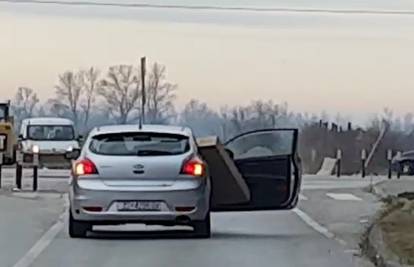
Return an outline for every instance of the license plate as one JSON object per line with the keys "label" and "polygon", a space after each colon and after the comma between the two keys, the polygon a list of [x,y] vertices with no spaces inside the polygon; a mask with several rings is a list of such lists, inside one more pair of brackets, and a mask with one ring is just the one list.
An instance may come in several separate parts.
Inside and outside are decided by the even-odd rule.
{"label": "license plate", "polygon": [[160,211],[161,209],[161,202],[157,201],[117,201],[116,206],[118,211]]}

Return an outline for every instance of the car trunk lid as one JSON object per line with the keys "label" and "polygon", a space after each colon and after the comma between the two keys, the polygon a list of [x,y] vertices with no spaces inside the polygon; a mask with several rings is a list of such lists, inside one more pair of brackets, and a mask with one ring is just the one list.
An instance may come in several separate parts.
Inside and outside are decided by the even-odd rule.
{"label": "car trunk lid", "polygon": [[180,173],[182,163],[186,157],[186,155],[153,156],[115,156],[95,155],[89,158],[96,164],[100,179],[102,179],[105,184],[112,186],[125,186],[129,185],[138,186],[168,186],[173,184],[178,177]]}

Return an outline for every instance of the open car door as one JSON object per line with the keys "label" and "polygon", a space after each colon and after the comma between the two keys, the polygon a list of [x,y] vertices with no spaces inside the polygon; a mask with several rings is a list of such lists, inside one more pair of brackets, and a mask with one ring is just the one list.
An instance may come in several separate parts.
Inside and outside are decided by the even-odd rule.
{"label": "open car door", "polygon": [[[224,144],[226,152],[219,164],[217,159],[213,162],[211,155],[206,155],[206,148],[201,148],[200,152],[207,161],[209,167],[212,186],[212,192],[211,211],[235,211],[291,209],[297,205],[301,181],[301,172],[300,161],[297,152],[298,129],[265,129],[244,133],[233,138]],[[223,180],[227,180],[227,185],[224,189]],[[226,176],[222,175],[226,173],[225,166],[228,170]]]}

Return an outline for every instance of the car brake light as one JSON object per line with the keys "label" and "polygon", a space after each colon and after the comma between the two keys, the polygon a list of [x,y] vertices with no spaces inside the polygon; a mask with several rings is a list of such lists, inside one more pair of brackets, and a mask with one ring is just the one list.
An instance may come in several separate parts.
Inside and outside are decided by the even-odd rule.
{"label": "car brake light", "polygon": [[197,157],[193,157],[183,162],[183,164],[181,173],[183,174],[195,176],[202,176],[205,174],[205,170],[206,168],[204,163]]}
{"label": "car brake light", "polygon": [[92,161],[88,159],[84,159],[75,163],[74,170],[74,174],[77,176],[86,175],[99,174],[95,165]]}

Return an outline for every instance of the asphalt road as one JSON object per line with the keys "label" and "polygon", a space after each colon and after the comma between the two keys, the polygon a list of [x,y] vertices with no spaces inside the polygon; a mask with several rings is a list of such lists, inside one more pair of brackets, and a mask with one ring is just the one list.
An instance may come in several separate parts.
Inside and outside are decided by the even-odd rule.
{"label": "asphalt road", "polygon": [[[304,183],[304,189],[298,209],[287,211],[232,213],[217,213],[212,215],[212,238],[206,240],[189,238],[184,230],[165,231],[167,228],[138,226],[108,227],[100,228],[87,239],[70,239],[67,233],[67,220],[62,217],[58,220],[63,208],[63,202],[54,197],[35,199],[43,194],[33,195],[33,199],[21,200],[25,193],[12,193],[7,199],[16,198],[21,210],[26,210],[23,201],[33,203],[27,208],[33,212],[27,215],[25,223],[15,224],[18,218],[9,218],[7,227],[0,223],[0,240],[6,237],[14,242],[3,241],[3,247],[6,251],[0,251],[0,259],[7,258],[0,266],[11,267],[59,267],[86,266],[90,267],[145,266],[224,266],[228,267],[235,266],[330,266],[361,266],[359,258],[354,255],[357,244],[350,242],[358,237],[359,228],[353,226],[359,223],[359,217],[354,216],[355,222],[349,220],[353,212],[357,214],[373,209],[372,202],[376,201],[369,198],[365,201],[365,196],[360,189],[369,184],[369,179],[351,178],[338,180],[331,177],[307,177]],[[331,192],[349,193],[359,201],[332,199]],[[346,221],[346,228],[341,228],[335,220]],[[57,183],[54,179],[45,179],[42,184]],[[8,228],[13,230],[5,236],[3,231]],[[341,233],[346,237],[351,233],[355,238],[342,238]],[[44,201],[35,206],[36,201]],[[355,229],[348,233],[347,228]],[[15,253],[8,253],[8,248]],[[0,212],[4,209],[0,204]],[[42,212],[48,215],[42,216]]]}
{"label": "asphalt road", "polygon": [[37,267],[54,266],[88,266],[92,267],[141,266],[238,266],[353,266],[353,260],[352,255],[345,253],[342,247],[334,241],[323,237],[308,226],[293,212],[262,212],[246,214],[239,213],[229,214],[218,214],[213,217],[213,237],[209,240],[183,239],[167,239],[155,234],[151,235],[152,239],[140,237],[138,233],[129,233],[127,240],[125,235],[103,234],[98,235],[99,239],[76,240],[68,238],[66,231],[60,232],[47,249],[38,258],[33,265]]}

